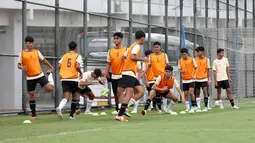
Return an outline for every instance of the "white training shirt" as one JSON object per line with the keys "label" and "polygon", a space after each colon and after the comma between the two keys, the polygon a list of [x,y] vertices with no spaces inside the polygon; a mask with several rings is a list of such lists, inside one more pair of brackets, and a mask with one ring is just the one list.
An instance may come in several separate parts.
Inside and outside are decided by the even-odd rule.
{"label": "white training shirt", "polygon": [[213,68],[212,66],[213,71],[216,71],[216,75],[217,81],[221,81],[228,80],[227,72],[226,68],[227,69],[228,66],[229,68],[229,63],[227,58],[223,57],[222,59],[215,59],[213,63]]}
{"label": "white training shirt", "polygon": [[[27,81],[28,80],[32,80],[40,78],[44,76],[44,75],[43,71],[42,73],[36,76],[32,76],[30,77],[26,76]],[[38,56],[41,61],[45,58],[44,57],[39,50],[37,50],[38,52]],[[19,53],[18,62],[20,64],[22,64],[22,52]],[[27,52],[27,49],[26,50]]]}
{"label": "white training shirt", "polygon": [[[91,74],[92,74],[92,71],[86,71],[88,72],[84,72],[83,75],[82,79],[79,80],[79,82],[80,84],[80,81],[87,82],[90,84],[91,83],[95,80],[101,81],[103,80],[99,77],[95,79],[96,78],[93,78]],[[85,87],[86,86],[82,86],[78,85],[78,86],[80,89],[84,89]]]}

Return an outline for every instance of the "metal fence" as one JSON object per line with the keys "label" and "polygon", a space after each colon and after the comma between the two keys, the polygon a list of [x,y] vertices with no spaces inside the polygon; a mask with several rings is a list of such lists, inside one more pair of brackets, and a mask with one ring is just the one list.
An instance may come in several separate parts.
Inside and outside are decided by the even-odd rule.
{"label": "metal fence", "polygon": [[[205,33],[201,32],[200,28],[222,28],[255,27],[255,0],[186,0],[95,0],[91,1],[87,0],[75,0],[75,3],[81,4],[79,8],[70,7],[62,4],[59,0],[50,3],[38,3],[33,0],[14,0],[22,4],[22,41],[28,35],[35,37],[35,47],[38,48],[54,67],[55,89],[52,93],[47,94],[40,88],[36,89],[38,108],[39,111],[52,110],[57,106],[62,97],[61,88],[57,65],[59,59],[67,50],[67,44],[71,41],[77,41],[80,47],[79,51],[84,59],[84,70],[91,70],[95,67],[104,68],[106,63],[105,55],[97,56],[93,56],[93,52],[101,52],[105,53],[112,45],[111,38],[113,32],[121,30],[124,34],[123,44],[128,47],[133,41],[133,34],[136,30],[141,29],[147,33],[146,42],[143,49],[152,49],[152,43],[159,40],[162,44],[163,50],[167,53],[172,64],[177,68],[177,61],[180,55],[178,50],[182,47],[184,34],[181,31],[181,27],[185,24],[185,29],[184,33],[188,44],[191,50],[198,45],[207,46],[210,48],[205,38]],[[27,111],[27,97],[24,76],[23,74],[22,93],[22,111]],[[34,12],[34,19],[40,22],[40,26],[35,26],[32,21],[28,20],[28,13],[29,7],[38,7]],[[13,57],[18,56],[8,53],[2,53],[0,57]],[[102,7],[103,11],[93,11],[93,7]],[[186,16],[188,13],[193,13],[192,16]],[[25,48],[24,41],[21,48]],[[216,31],[216,38],[219,38],[219,36]],[[43,65],[43,69],[47,68]]]}

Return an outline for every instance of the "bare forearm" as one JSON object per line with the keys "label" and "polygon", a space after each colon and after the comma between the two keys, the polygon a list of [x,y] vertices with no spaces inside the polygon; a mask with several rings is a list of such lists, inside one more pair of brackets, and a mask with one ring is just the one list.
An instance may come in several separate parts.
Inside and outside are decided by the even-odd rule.
{"label": "bare forearm", "polygon": [[210,78],[210,70],[208,68],[207,73],[208,81]]}
{"label": "bare forearm", "polygon": [[111,65],[112,64],[108,63],[105,70],[104,75],[104,76],[106,79],[108,75],[111,67]]}
{"label": "bare forearm", "polygon": [[53,69],[52,65],[45,59],[43,59],[43,63],[51,69]]}
{"label": "bare forearm", "polygon": [[214,71],[214,82],[217,82],[217,78],[216,71]]}
{"label": "bare forearm", "polygon": [[227,73],[228,79],[231,79],[230,73],[228,67],[227,69]]}
{"label": "bare forearm", "polygon": [[19,63],[18,64],[18,68],[21,69],[22,69],[22,67],[23,65]]}

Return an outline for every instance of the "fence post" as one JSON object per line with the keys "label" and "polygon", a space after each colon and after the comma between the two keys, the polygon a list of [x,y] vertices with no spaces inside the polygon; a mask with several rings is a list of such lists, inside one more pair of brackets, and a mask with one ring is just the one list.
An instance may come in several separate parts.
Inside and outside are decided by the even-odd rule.
{"label": "fence post", "polygon": [[148,28],[148,49],[152,50],[150,49],[152,49],[151,42],[151,0],[148,0],[148,25],[149,23]]}
{"label": "fence post", "polygon": [[[107,3],[108,11],[108,16],[109,16],[107,20],[109,20],[107,22],[108,30],[107,34],[108,40],[107,52],[111,47],[111,20],[112,22],[111,13],[111,0],[108,0],[108,5]],[[110,89],[110,92],[108,94],[108,105],[111,106],[112,106],[111,101],[111,87],[109,83],[108,85],[108,89]],[[119,105],[114,105],[117,106]]]}
{"label": "fence post", "polygon": [[[87,36],[87,17],[88,19],[87,10],[87,0],[83,0],[83,11],[86,13],[83,13],[83,47],[80,48],[83,48],[83,55],[82,55],[85,60],[84,61],[84,71],[87,71],[87,59],[86,48],[88,47]],[[87,104],[87,99],[85,96],[83,100],[84,105],[85,109]]]}
{"label": "fence post", "polygon": [[168,0],[165,0],[165,45],[164,50],[167,55],[168,49]]}
{"label": "fence post", "polygon": [[[27,35],[27,20],[26,22],[27,18],[27,0],[23,0],[25,1],[22,1],[22,50],[26,49],[25,42],[24,40]],[[28,114],[27,107],[27,93],[26,95],[27,90],[25,89],[24,85],[26,85],[26,80],[25,80],[26,78],[24,73],[22,73],[22,109],[26,115]]]}
{"label": "fence post", "polygon": [[129,0],[129,35],[130,33],[129,38],[129,45],[131,45],[133,40],[133,34],[132,36],[133,32],[133,30],[132,26],[133,28],[132,23],[132,0]]}

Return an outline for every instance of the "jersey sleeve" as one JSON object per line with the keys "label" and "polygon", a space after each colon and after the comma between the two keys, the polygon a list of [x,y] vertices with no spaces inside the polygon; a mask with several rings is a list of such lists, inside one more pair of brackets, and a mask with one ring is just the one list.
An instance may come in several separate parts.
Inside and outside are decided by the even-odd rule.
{"label": "jersey sleeve", "polygon": [[81,55],[79,55],[76,60],[77,63],[82,64],[82,59]]}
{"label": "jersey sleeve", "polygon": [[165,60],[166,64],[169,64],[168,56],[165,52]]}
{"label": "jersey sleeve", "polygon": [[193,65],[196,69],[197,68],[197,64],[194,58],[192,59],[193,61]]}
{"label": "jersey sleeve", "polygon": [[149,55],[148,62],[149,66],[151,63],[151,55]]}
{"label": "jersey sleeve", "polygon": [[107,62],[110,63],[111,62],[110,57],[110,50],[108,50],[107,58]]}
{"label": "jersey sleeve", "polygon": [[179,59],[178,64],[178,69],[181,70],[183,70],[181,68],[180,61]]}
{"label": "jersey sleeve", "polygon": [[42,59],[43,61],[44,57],[38,49],[38,56],[41,61]]}
{"label": "jersey sleeve", "polygon": [[146,68],[146,63],[142,63],[142,70],[145,71],[147,67]]}
{"label": "jersey sleeve", "polygon": [[131,52],[131,54],[137,54],[140,50],[140,44],[139,46],[138,44],[134,46]]}
{"label": "jersey sleeve", "polygon": [[177,80],[175,78],[174,83],[175,88],[180,88],[180,86]]}
{"label": "jersey sleeve", "polygon": [[62,62],[62,60],[63,56],[59,61],[58,63],[61,64]]}
{"label": "jersey sleeve", "polygon": [[207,60],[208,69],[211,68],[210,61],[210,59],[208,57]]}
{"label": "jersey sleeve", "polygon": [[160,83],[162,78],[161,75],[159,75],[156,80],[155,84],[159,85],[159,83]]}
{"label": "jersey sleeve", "polygon": [[20,52],[18,58],[18,64],[22,64],[22,52]]}

